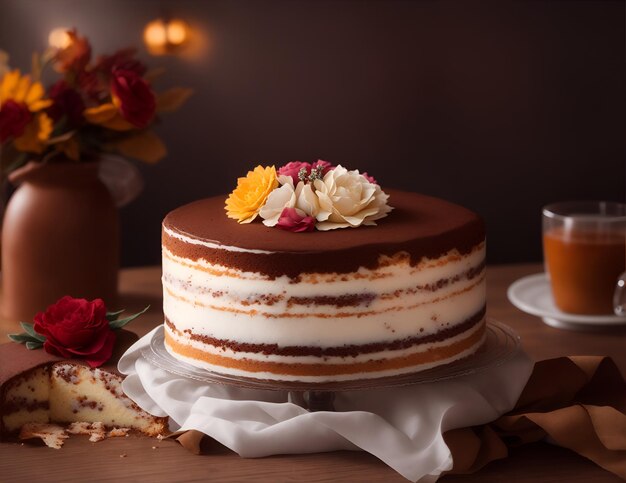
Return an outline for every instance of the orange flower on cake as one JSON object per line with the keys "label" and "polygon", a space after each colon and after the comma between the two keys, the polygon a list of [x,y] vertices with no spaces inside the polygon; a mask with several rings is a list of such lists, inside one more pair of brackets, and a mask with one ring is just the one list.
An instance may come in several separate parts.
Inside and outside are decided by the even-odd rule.
{"label": "orange flower on cake", "polygon": [[45,92],[40,82],[32,82],[29,75],[22,76],[19,70],[13,70],[5,74],[0,81],[0,143],[12,138],[28,149],[17,148],[27,151],[40,153],[52,131],[52,123],[49,117],[42,111],[51,105],[52,101],[48,99],[43,99]]}
{"label": "orange flower on cake", "polygon": [[249,171],[246,177],[242,177],[238,178],[237,186],[227,199],[225,207],[227,212],[227,216],[238,221],[240,223],[250,223],[256,218],[271,192],[278,186],[278,181],[275,166],[265,167],[259,165],[253,171]]}

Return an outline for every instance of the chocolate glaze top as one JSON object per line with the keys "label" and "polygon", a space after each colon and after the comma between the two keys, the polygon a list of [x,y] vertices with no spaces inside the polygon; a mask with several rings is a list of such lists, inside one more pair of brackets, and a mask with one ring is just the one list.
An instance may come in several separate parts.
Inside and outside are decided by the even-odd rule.
{"label": "chocolate glaze top", "polygon": [[176,255],[195,260],[203,258],[212,263],[264,274],[272,278],[284,275],[294,278],[303,273],[351,273],[360,267],[373,268],[378,267],[380,255],[392,256],[402,252],[408,253],[412,264],[417,264],[423,257],[436,258],[455,248],[462,253],[467,253],[486,238],[484,223],[478,215],[463,207],[434,197],[389,189],[384,190],[390,195],[388,202],[394,209],[388,216],[377,221],[378,225],[301,233],[294,233],[275,228],[266,227],[259,218],[248,224],[240,224],[226,216],[224,208],[226,195],[200,200],[183,206],[169,213],[163,221],[164,227],[188,237],[227,247],[272,252],[265,254],[220,249],[184,242],[163,232],[163,246]]}

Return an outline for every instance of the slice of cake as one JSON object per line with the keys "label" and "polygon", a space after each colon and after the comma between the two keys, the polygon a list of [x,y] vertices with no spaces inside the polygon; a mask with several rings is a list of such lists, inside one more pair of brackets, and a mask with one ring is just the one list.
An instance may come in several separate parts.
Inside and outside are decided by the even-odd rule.
{"label": "slice of cake", "polygon": [[49,354],[43,350],[29,350],[20,344],[8,343],[0,345],[0,436],[16,436],[26,423],[46,423],[99,422],[110,428],[126,427],[153,437],[167,432],[167,418],[157,417],[145,412],[123,393],[121,385],[123,379],[114,366],[121,355],[138,337],[125,329],[117,332],[116,349],[110,361],[100,368],[92,368],[80,360],[66,360]]}
{"label": "slice of cake", "polygon": [[[485,339],[486,292],[485,287],[485,228],[481,217],[467,209],[434,197],[394,190],[385,190],[394,209],[374,226],[316,231],[304,225],[314,219],[290,207],[282,213],[293,217],[284,221],[286,228],[309,230],[305,233],[294,233],[265,225],[258,220],[240,224],[224,215],[225,195],[201,200],[174,210],[165,217],[162,230],[164,327],[166,349],[177,359],[222,374],[269,380],[316,382],[385,377],[419,371],[458,360],[476,352]],[[285,189],[287,202],[302,194],[302,181],[295,190],[283,177],[281,190]],[[326,189],[318,180],[309,191]]]}
{"label": "slice of cake", "polygon": [[131,428],[151,436],[163,434],[167,428],[165,419],[153,416],[142,410],[124,394],[121,386],[123,379],[119,374],[98,368],[93,369],[85,365],[73,362],[58,362],[53,365],[51,371],[49,400],[50,404],[50,421],[62,423],[79,422],[100,422],[109,427],[122,427]]}

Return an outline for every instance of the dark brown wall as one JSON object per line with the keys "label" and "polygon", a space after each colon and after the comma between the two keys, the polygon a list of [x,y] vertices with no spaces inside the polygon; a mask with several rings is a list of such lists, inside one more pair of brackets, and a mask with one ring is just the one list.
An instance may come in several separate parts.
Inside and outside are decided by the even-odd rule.
{"label": "dark brown wall", "polygon": [[147,186],[139,199],[122,210],[124,264],[131,265],[158,263],[160,222],[166,212],[187,201],[232,190],[238,176],[258,162],[281,164],[288,161],[325,159],[371,172],[384,185],[437,195],[465,205],[484,215],[488,225],[490,262],[540,260],[540,206],[559,199],[625,199],[625,125],[624,2],[615,1],[251,1],[0,0],[0,48],[12,53],[12,64],[27,69],[31,51],[43,47],[49,31],[56,26],[75,26],[90,37],[96,53],[140,43],[143,25],[166,10],[189,21],[205,40],[202,52],[192,58],[142,56],[152,64],[168,68],[160,85],[187,85],[197,90],[192,102],[179,112],[170,116],[158,130],[169,146],[170,156],[158,165],[141,167]]}

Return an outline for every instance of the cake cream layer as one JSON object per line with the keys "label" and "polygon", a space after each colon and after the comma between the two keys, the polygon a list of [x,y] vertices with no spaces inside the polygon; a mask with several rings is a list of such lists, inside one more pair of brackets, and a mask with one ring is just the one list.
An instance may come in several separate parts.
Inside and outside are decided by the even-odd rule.
{"label": "cake cream layer", "polygon": [[418,344],[407,350],[386,352],[384,357],[374,358],[368,357],[356,362],[351,358],[343,358],[342,364],[319,357],[316,362],[306,363],[301,358],[291,357],[291,362],[280,362],[271,357],[234,359],[225,353],[219,353],[192,345],[185,341],[177,340],[176,336],[166,329],[165,334],[165,346],[168,351],[180,359],[198,367],[230,376],[240,376],[271,380],[313,382],[320,382],[375,378],[395,376],[427,369],[452,362],[469,356],[476,352],[484,342],[486,334],[484,317],[467,331],[439,342]]}
{"label": "cake cream layer", "polygon": [[285,380],[320,381],[389,376],[444,364],[466,356],[478,349],[484,334],[485,298],[485,243],[480,243],[465,255],[453,250],[436,259],[424,259],[413,266],[403,254],[382,260],[377,269],[362,268],[351,274],[302,274],[297,282],[286,276],[272,279],[257,273],[245,272],[199,260],[188,260],[163,250],[163,275],[166,348],[179,358],[194,365],[230,375]]}
{"label": "cake cream layer", "polygon": [[485,303],[485,289],[484,243],[465,256],[453,251],[436,260],[425,260],[414,267],[401,257],[394,263],[385,264],[376,270],[361,269],[357,272],[340,276],[320,275],[322,282],[314,275],[305,273],[297,284],[288,278],[264,279],[256,274],[230,270],[226,273],[215,273],[220,267],[205,261],[192,262],[174,256],[164,249],[163,265],[164,313],[169,323],[181,333],[227,341],[255,344],[275,344],[279,346],[303,346],[332,347],[347,344],[364,344],[394,341],[417,335],[426,336],[461,323],[481,311]]}

